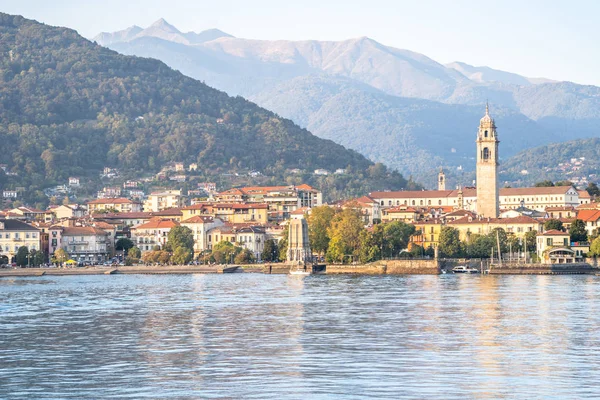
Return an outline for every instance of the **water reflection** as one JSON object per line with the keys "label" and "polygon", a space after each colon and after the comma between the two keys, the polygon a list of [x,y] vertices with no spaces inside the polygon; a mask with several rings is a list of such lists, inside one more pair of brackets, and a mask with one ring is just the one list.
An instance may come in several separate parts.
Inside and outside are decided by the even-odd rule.
{"label": "water reflection", "polygon": [[600,286],[597,276],[372,276],[323,276],[295,277],[276,275],[225,275],[42,277],[0,280],[0,398],[277,398],[506,398],[595,398],[600,396],[600,347],[597,333],[600,326]]}

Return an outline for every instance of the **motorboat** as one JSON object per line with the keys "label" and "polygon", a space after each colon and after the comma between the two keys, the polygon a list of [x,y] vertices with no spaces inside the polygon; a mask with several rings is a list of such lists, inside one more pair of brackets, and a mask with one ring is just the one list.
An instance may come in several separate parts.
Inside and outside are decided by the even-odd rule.
{"label": "motorboat", "polygon": [[466,273],[470,274],[475,273],[479,273],[479,270],[475,268],[470,267],[463,265],[461,266],[457,266],[452,269],[452,272],[455,273]]}

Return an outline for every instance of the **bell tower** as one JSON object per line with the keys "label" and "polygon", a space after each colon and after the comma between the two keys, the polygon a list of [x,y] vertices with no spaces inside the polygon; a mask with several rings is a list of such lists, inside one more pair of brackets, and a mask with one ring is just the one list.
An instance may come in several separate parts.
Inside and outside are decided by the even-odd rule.
{"label": "bell tower", "polygon": [[477,211],[478,215],[484,217],[497,218],[499,213],[498,167],[498,149],[499,141],[494,120],[489,114],[489,107],[487,103],[485,116],[481,118],[476,142],[477,146],[476,182],[477,190]]}
{"label": "bell tower", "polygon": [[438,191],[442,191],[446,190],[446,181],[445,174],[442,167],[440,170],[438,174]]}

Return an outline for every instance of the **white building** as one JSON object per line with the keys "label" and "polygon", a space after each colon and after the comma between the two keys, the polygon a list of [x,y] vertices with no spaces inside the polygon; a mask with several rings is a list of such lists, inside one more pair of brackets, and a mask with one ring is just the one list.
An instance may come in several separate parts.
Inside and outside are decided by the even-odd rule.
{"label": "white building", "polygon": [[183,206],[184,200],[183,196],[181,194],[181,190],[165,190],[167,191],[153,192],[147,197],[144,203],[144,211],[158,212],[159,211],[171,208],[178,208]]}
{"label": "white building", "polygon": [[168,242],[168,234],[173,227],[179,226],[178,222],[168,219],[163,219],[155,218],[145,223],[131,228],[131,239],[134,243],[142,252],[151,251],[155,246],[159,246],[161,248]]}
{"label": "white building", "polygon": [[20,247],[24,246],[31,250],[40,250],[40,231],[36,228],[28,224],[18,220],[12,219],[0,219],[0,254],[7,256],[10,263]]}
{"label": "white building", "polygon": [[221,219],[203,215],[198,215],[181,222],[181,226],[187,227],[193,232],[194,240],[194,253],[198,254],[208,249],[208,233],[211,229],[225,225]]}
{"label": "white building", "polygon": [[[60,236],[60,246],[68,253],[70,258],[79,262],[94,264],[101,263],[109,259],[111,242],[108,233],[101,229],[94,227],[76,227],[63,227]],[[52,237],[52,232],[58,228],[51,227],[50,234]]]}

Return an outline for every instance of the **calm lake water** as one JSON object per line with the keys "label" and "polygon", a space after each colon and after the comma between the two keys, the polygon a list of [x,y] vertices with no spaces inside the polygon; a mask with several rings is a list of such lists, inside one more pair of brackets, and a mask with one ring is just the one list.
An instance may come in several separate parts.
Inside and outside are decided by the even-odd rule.
{"label": "calm lake water", "polygon": [[236,274],[232,275],[139,275],[48,277],[0,279],[0,399],[75,398],[254,398],[259,399],[466,398],[485,399],[508,398],[600,398],[600,276],[377,276],[369,277],[335,276],[292,277],[280,275]]}

